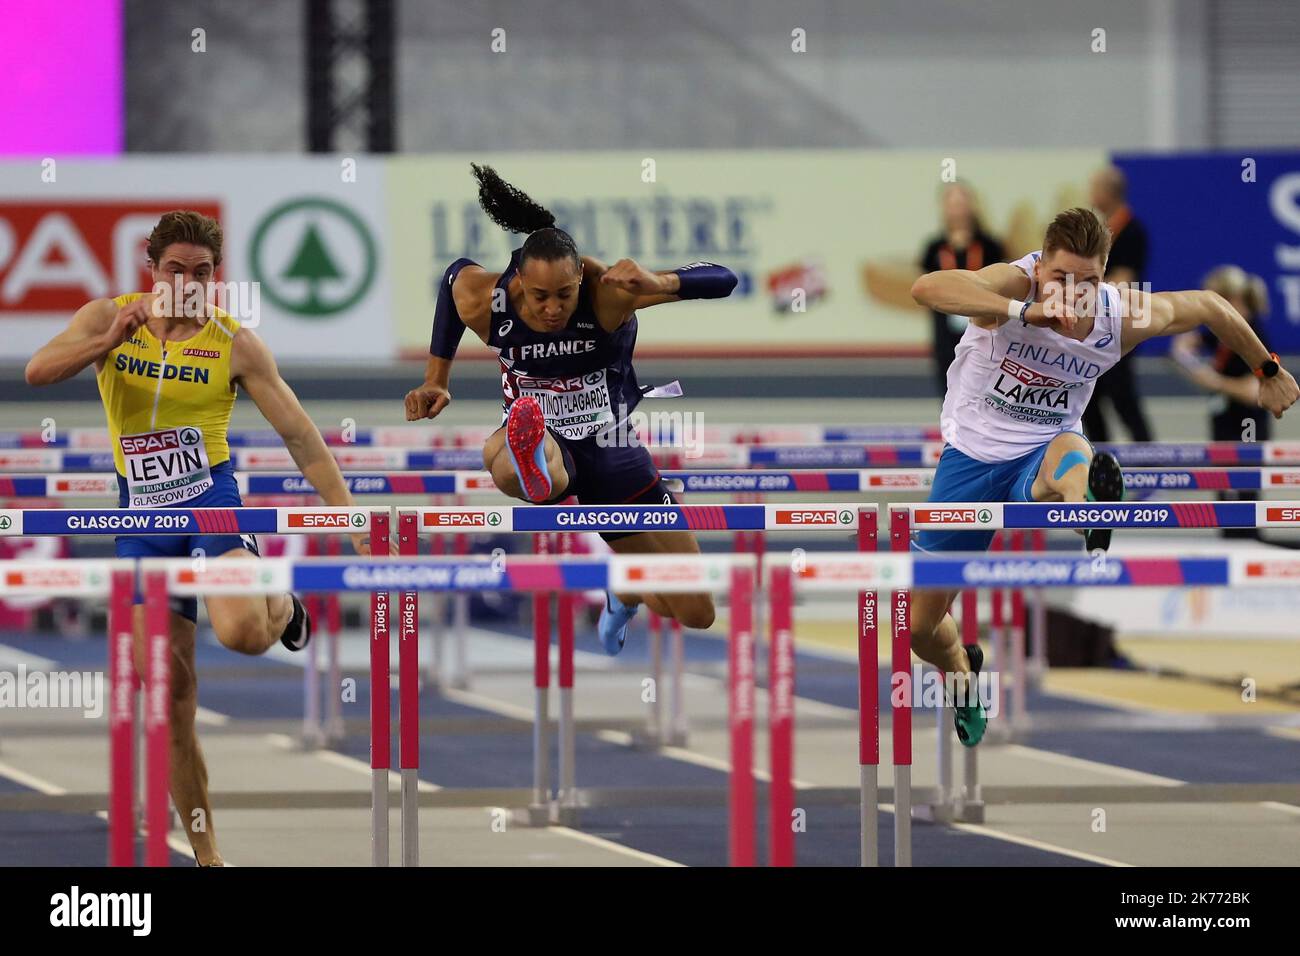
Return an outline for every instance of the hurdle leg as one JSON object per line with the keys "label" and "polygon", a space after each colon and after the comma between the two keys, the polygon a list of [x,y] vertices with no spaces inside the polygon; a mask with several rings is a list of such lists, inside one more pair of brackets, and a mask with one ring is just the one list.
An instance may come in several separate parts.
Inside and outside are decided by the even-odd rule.
{"label": "hurdle leg", "polygon": [[1027,725],[1026,700],[1025,645],[1026,611],[1023,591],[1018,589],[1012,592],[1012,621],[1010,631],[1009,661],[1012,671],[1012,685],[1010,699],[1011,707],[1009,721],[1012,739],[1019,739],[1023,734]]}
{"label": "hurdle leg", "polygon": [[793,823],[795,800],[793,780],[795,697],[795,657],[792,629],[792,569],[788,566],[778,566],[772,569],[768,680],[769,758],[769,862],[771,866],[793,866],[795,862],[795,841]]}
{"label": "hurdle leg", "polygon": [[687,744],[689,731],[684,696],[684,632],[680,622],[673,620],[671,624],[671,650],[670,654],[672,679],[671,683],[670,724],[669,743],[674,746],[683,747]]}
{"label": "hurdle leg", "polygon": [[730,756],[729,801],[729,865],[734,866],[754,866],[756,862],[756,831],[755,781],[753,771],[753,732],[755,701],[755,657],[752,608],[754,573],[751,567],[735,567],[732,571],[730,594],[728,656],[728,719]]}
{"label": "hurdle leg", "polygon": [[[419,866],[419,822],[418,789],[419,767],[419,678],[418,644],[419,640],[419,596],[417,591],[403,591],[401,595],[401,617],[399,637],[399,751],[401,794],[401,860],[403,868]],[[399,554],[406,556],[418,556],[418,532],[414,512],[399,513],[398,526]]]}
{"label": "hurdle leg", "polygon": [[[879,839],[878,828],[879,802],[878,779],[879,751],[879,695],[878,596],[876,591],[858,592],[858,699],[860,798],[860,866],[877,868]],[[857,540],[859,551],[874,553],[877,549],[878,513],[875,508],[861,508],[858,513],[859,527]]]}
{"label": "hurdle leg", "polygon": [[108,864],[117,867],[134,865],[134,843],[136,831],[134,761],[135,739],[136,677],[133,658],[134,624],[133,612],[134,572],[130,570],[113,570],[112,575],[110,601],[108,670],[110,675],[109,728],[110,769],[109,782],[109,841]]}
{"label": "hurdle leg", "polygon": [[[528,823],[535,826],[544,825],[549,821],[549,739],[550,629],[550,594],[538,591],[533,597],[534,653],[534,686],[535,690],[533,736],[533,789],[532,802],[528,809]],[[547,554],[546,534],[534,534],[534,553]]]}
{"label": "hurdle leg", "polygon": [[[558,663],[558,680],[560,704],[559,733],[559,786],[555,819],[562,825],[573,826],[577,825],[579,813],[576,784],[576,728],[574,716],[574,671],[575,595],[567,590],[559,593],[557,600],[559,658]],[[571,533],[563,532],[558,535],[560,555],[567,556],[573,554],[573,538]]]}
{"label": "hurdle leg", "polygon": [[[955,817],[955,789],[953,781],[954,753],[954,708],[944,693],[936,710],[937,801],[929,807],[930,818],[936,822],[949,822]],[[941,674],[945,679],[951,675]]]}
{"label": "hurdle leg", "polygon": [[[898,590],[893,593],[891,692],[892,730],[892,757],[894,768],[894,790],[895,824],[894,841],[895,867],[908,867],[912,865],[911,826],[911,773],[912,755],[911,668],[910,591]],[[910,538],[909,512],[904,510],[891,512],[891,551],[908,551]]]}
{"label": "hurdle leg", "polygon": [[[391,692],[389,626],[389,594],[377,590],[371,596],[370,686],[371,700],[372,853],[371,866],[384,867],[389,866],[389,794],[388,777],[391,767]],[[371,529],[371,547],[373,555],[387,555],[389,551],[389,519],[387,513],[373,512]]]}
{"label": "hurdle leg", "polygon": [[653,693],[647,707],[647,722],[644,731],[644,744],[650,747],[660,747],[664,742],[661,697],[663,686],[662,647],[663,641],[664,621],[657,614],[650,612],[647,619],[647,630],[649,638],[650,664]]}
{"label": "hurdle leg", "polygon": [[[340,598],[336,592],[326,596],[326,622],[328,637],[328,672],[325,738],[327,743],[341,742],[345,734],[342,715],[341,644],[342,619]],[[326,542],[326,551],[329,556],[336,557],[341,554],[340,535],[329,535]]]}
{"label": "hurdle leg", "polygon": [[[963,747],[963,785],[960,797],[960,819],[964,822],[984,823],[984,808],[978,780],[978,747]],[[962,641],[963,645],[977,643],[979,636],[978,609],[978,591],[972,588],[961,592],[961,619]]]}
{"label": "hurdle leg", "polygon": [[170,815],[171,672],[171,641],[166,572],[150,571],[145,574],[144,590],[146,601],[146,682],[145,705],[146,763],[147,769],[145,811],[147,829],[146,866],[164,867],[169,864],[168,832],[170,828]]}
{"label": "hurdle leg", "polygon": [[[1029,679],[1035,688],[1039,687],[1047,668],[1046,637],[1046,609],[1044,588],[1033,588],[1031,594],[1031,607],[1030,618],[1031,622],[1030,643],[1032,658],[1029,669]],[[1046,532],[1041,529],[1036,529],[1031,532],[1031,547],[1034,552],[1041,553],[1046,550]]]}
{"label": "hurdle leg", "polygon": [[[323,741],[320,702],[319,641],[313,640],[308,643],[304,672],[304,717],[301,743],[304,750],[318,749]],[[321,601],[319,595],[310,594],[305,597],[305,610],[312,622],[318,626],[320,618]],[[307,536],[306,553],[309,558],[320,554],[319,542],[315,536]]]}
{"label": "hurdle leg", "polygon": [[[457,689],[468,689],[471,682],[470,666],[468,661],[469,593],[457,592],[452,597],[452,647],[455,661],[451,664],[450,685]],[[454,540],[454,553],[459,556],[469,555],[469,539],[463,535],[458,535]],[[463,499],[458,498],[457,503],[463,503]]]}

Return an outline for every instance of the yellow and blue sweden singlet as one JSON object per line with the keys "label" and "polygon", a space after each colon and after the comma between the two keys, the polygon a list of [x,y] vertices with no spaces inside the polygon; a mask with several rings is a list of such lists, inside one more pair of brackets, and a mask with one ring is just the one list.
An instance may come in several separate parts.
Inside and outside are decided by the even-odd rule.
{"label": "yellow and blue sweden singlet", "polygon": [[[217,308],[198,333],[185,340],[161,342],[143,325],[130,338],[108,353],[96,378],[104,406],[116,468],[125,486],[125,508],[182,506],[213,488],[213,469],[229,461],[228,431],[236,390],[230,375],[231,353],[239,321]],[[112,299],[118,308],[145,295],[131,292]]]}

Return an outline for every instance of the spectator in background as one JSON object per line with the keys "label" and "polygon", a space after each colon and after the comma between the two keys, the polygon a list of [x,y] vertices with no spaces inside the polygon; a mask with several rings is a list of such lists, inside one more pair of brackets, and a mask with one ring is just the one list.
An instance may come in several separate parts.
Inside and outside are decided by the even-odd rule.
{"label": "spectator in background", "polygon": [[[1127,182],[1122,171],[1111,166],[1095,172],[1090,181],[1091,203],[1106,221],[1112,235],[1112,244],[1106,264],[1105,281],[1114,284],[1144,281],[1147,266],[1148,246],[1146,229],[1133,215],[1126,201]],[[1133,441],[1152,441],[1153,435],[1142,407],[1133,372],[1133,356],[1131,352],[1098,379],[1092,400],[1085,409],[1082,420],[1086,435],[1094,442],[1110,441],[1109,427],[1102,412],[1104,404],[1110,404]]]}
{"label": "spectator in background", "polygon": [[[927,245],[921,256],[920,265],[922,273],[956,269],[975,271],[993,263],[1005,261],[1004,248],[999,241],[985,231],[979,217],[976,199],[971,189],[963,183],[953,183],[945,186],[941,194],[942,233]],[[932,311],[933,345],[937,391],[941,402],[947,390],[947,371],[955,356],[955,349],[969,322],[968,317]]]}
{"label": "spectator in background", "polygon": [[[1171,355],[1185,375],[1195,384],[1210,394],[1210,439],[1217,442],[1268,441],[1271,436],[1271,415],[1258,405],[1259,381],[1247,364],[1204,327],[1177,337],[1171,341]],[[1204,278],[1202,287],[1220,294],[1248,321],[1265,346],[1272,351],[1262,322],[1268,313],[1268,296],[1265,281],[1233,265],[1226,265],[1215,269]],[[1239,491],[1220,493],[1220,500],[1253,500],[1258,496],[1254,492]],[[1256,529],[1225,529],[1225,537],[1259,538]],[[1213,353],[1208,363],[1202,359],[1202,351]]]}

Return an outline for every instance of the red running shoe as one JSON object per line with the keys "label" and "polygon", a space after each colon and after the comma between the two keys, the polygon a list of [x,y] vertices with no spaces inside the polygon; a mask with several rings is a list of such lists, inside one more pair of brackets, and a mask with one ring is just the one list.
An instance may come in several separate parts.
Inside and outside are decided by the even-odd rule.
{"label": "red running shoe", "polygon": [[543,502],[552,497],[552,485],[546,463],[544,439],[546,432],[544,414],[538,402],[530,396],[521,396],[512,403],[509,409],[506,424],[506,446],[512,465],[527,499],[533,502]]}

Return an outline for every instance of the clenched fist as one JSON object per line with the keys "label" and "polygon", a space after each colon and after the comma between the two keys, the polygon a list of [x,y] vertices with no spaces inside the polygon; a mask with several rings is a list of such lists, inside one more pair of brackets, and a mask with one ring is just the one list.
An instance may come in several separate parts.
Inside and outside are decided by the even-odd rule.
{"label": "clenched fist", "polygon": [[406,421],[435,418],[450,402],[451,396],[447,387],[428,382],[408,392],[405,397]]}

